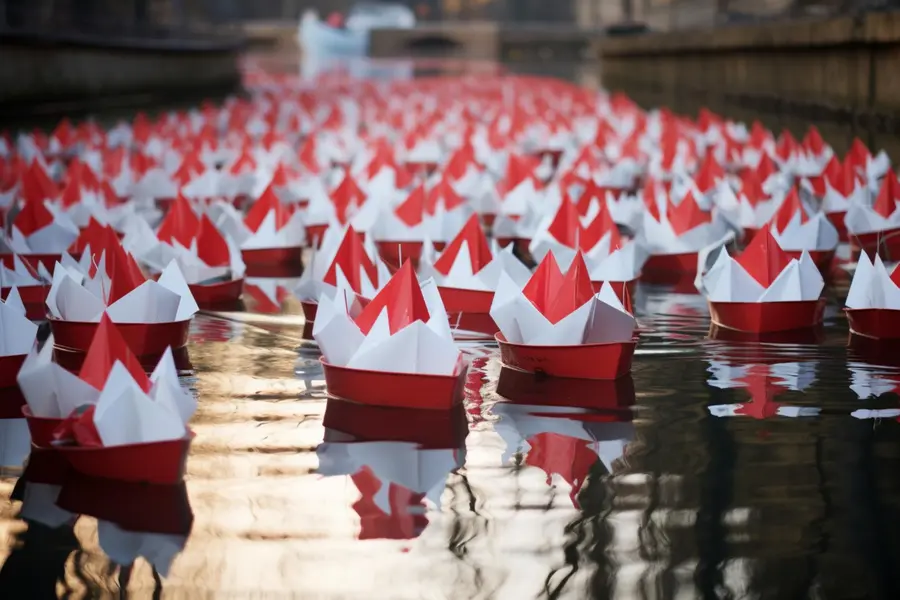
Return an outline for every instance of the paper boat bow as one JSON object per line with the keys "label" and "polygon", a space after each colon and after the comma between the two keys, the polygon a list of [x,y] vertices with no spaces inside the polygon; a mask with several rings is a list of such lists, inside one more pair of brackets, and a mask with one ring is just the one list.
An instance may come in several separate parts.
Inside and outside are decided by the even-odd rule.
{"label": "paper boat bow", "polygon": [[565,276],[560,270],[552,254],[547,254],[523,289],[508,276],[501,275],[491,308],[490,313],[506,340],[511,343],[539,346],[570,346],[586,344],[600,344],[631,341],[636,321],[626,310],[609,285],[605,283],[596,295],[582,254],[577,255]]}
{"label": "paper boat bow", "polygon": [[419,284],[408,260],[365,307],[361,308],[352,296],[340,290],[332,299],[325,294],[320,297],[313,335],[321,348],[324,357],[330,364],[361,370],[397,373],[447,375],[459,373],[461,356],[453,341],[448,318],[436,286],[432,280]]}

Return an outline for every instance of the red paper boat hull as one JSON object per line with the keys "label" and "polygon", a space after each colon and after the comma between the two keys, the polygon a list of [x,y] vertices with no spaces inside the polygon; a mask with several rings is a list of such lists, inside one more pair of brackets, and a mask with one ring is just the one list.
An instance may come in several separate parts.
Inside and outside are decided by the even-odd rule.
{"label": "red paper boat hull", "polygon": [[857,248],[867,252],[870,257],[877,253],[886,261],[895,261],[900,259],[900,228],[864,234],[848,234],[850,238],[851,243]]}
{"label": "red paper boat hull", "polygon": [[438,286],[438,290],[445,307],[447,313],[476,313],[485,314],[489,313],[493,299],[494,293],[490,291],[472,290]]}
{"label": "red paper boat hull", "polygon": [[187,456],[194,433],[189,436],[176,440],[109,447],[89,447],[57,446],[56,450],[76,472],[87,476],[126,482],[171,485],[181,482],[183,478]]}
{"label": "red paper boat hull", "polygon": [[70,472],[65,479],[56,501],[57,506],[74,514],[86,515],[115,524],[126,531],[175,535],[186,535],[193,524],[193,517],[184,481],[173,485],[150,485],[90,477]]}
{"label": "red paper boat hull", "polygon": [[497,384],[497,393],[512,402],[529,405],[574,407],[595,410],[627,410],[635,403],[635,394],[634,381],[629,374],[614,380],[598,380],[545,377],[504,366],[502,366]]}
{"label": "red paper boat hull", "polygon": [[322,359],[328,393],[332,397],[367,405],[426,410],[447,410],[462,401],[467,369],[455,375],[448,376],[382,372],[347,368],[332,365]]}
{"label": "red paper boat hull", "polygon": [[[85,352],[63,348],[54,345],[53,352],[53,360],[62,367],[76,374],[79,373],[84,361],[87,356]],[[193,368],[187,347],[173,349],[172,353],[175,366],[179,373],[190,372]],[[144,369],[147,374],[151,373],[156,367],[161,356],[160,354],[152,354],[135,357]]]}
{"label": "red paper boat hull", "polygon": [[[54,270],[55,264],[61,260],[62,254],[19,254],[20,258],[27,260],[32,267],[37,268],[39,263],[44,265],[47,271],[52,275]],[[14,255],[10,253],[0,253],[0,259],[7,268],[14,269]]]}
{"label": "red paper boat hull", "polygon": [[405,241],[401,242],[391,241],[380,241],[375,243],[381,258],[392,271],[398,270],[401,265],[401,257],[404,262],[408,259],[412,262],[413,268],[417,270],[423,247],[423,242],[419,241]]}
{"label": "red paper boat hull", "polygon": [[[247,276],[280,276],[278,275],[265,275],[257,271],[263,269],[274,267],[295,267],[293,268],[302,267],[302,256],[303,248],[299,246],[295,247],[250,249],[241,250],[242,258],[247,268]],[[254,269],[251,273],[251,268]]]}
{"label": "red paper boat hull", "polygon": [[238,301],[243,291],[244,278],[229,281],[206,285],[198,285],[200,284],[189,285],[189,288],[195,300],[200,308],[208,308],[226,306],[234,306]]}
{"label": "red paper boat hull", "polygon": [[886,340],[900,340],[900,310],[884,309],[845,309],[845,313],[848,319],[851,333],[873,339]]}
{"label": "red paper boat hull", "polygon": [[[827,251],[807,251],[810,257],[822,275],[827,277],[830,273],[836,250],[829,250]],[[785,251],[788,256],[799,261],[803,251]]]}
{"label": "red paper boat hull", "polygon": [[697,273],[698,257],[698,252],[688,252],[690,253],[659,255],[651,255],[642,267],[642,279],[656,283],[672,283],[682,280],[685,275],[693,276]]}
{"label": "red paper boat hull", "polygon": [[845,222],[846,211],[840,212],[826,213],[826,217],[836,229],[838,231],[840,243],[849,241],[848,233]]}
{"label": "red paper boat hull", "polygon": [[0,357],[0,389],[6,388],[17,387],[17,375],[27,356],[25,353],[21,355],[4,356]]}
{"label": "red paper boat hull", "polygon": [[[139,324],[117,323],[116,327],[134,354],[139,357],[161,356],[169,346],[174,350],[186,346],[187,342],[191,319],[166,323]],[[99,323],[66,321],[49,318],[56,347],[86,353]]]}
{"label": "red paper boat hull", "polygon": [[[450,449],[462,447],[468,431],[468,424],[462,404],[457,404],[449,410],[432,410],[397,408],[365,405],[338,399],[328,399],[323,421],[324,427],[353,437],[355,441],[395,441],[415,443],[424,448],[443,448]],[[329,437],[326,431],[326,442]]]}
{"label": "red paper boat hull", "polygon": [[531,373],[553,377],[596,380],[614,380],[624,376],[630,372],[634,352],[636,344],[635,340],[620,343],[598,344],[588,344],[573,346],[535,346],[508,343],[500,333],[494,336],[500,347],[501,359],[504,366]]}
{"label": "red paper boat hull", "polygon": [[709,302],[711,321],[718,326],[738,331],[758,334],[767,333],[786,332],[814,328],[822,324],[825,305],[825,299],[795,302]]}
{"label": "red paper boat hull", "polygon": [[51,443],[53,440],[53,433],[58,426],[63,423],[64,419],[36,417],[32,413],[29,407],[26,405],[21,408],[21,413],[25,417],[31,437],[32,444],[37,447],[51,449]]}
{"label": "red paper boat hull", "polygon": [[[31,320],[41,320],[45,319],[47,314],[46,305],[46,299],[51,286],[38,285],[17,287],[18,292],[26,311],[26,317]],[[5,301],[12,288],[9,287],[0,288],[0,297]]]}
{"label": "red paper boat hull", "polygon": [[484,213],[479,216],[484,227],[488,228],[488,229],[492,228],[494,223],[496,219],[496,214],[490,213]]}
{"label": "red paper boat hull", "polygon": [[314,322],[317,312],[317,302],[313,301],[301,301],[301,305],[306,322],[310,323]]}

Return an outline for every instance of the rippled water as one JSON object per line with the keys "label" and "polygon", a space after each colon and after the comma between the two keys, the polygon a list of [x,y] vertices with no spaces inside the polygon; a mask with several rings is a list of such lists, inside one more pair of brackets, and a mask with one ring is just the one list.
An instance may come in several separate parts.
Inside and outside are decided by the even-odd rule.
{"label": "rippled water", "polygon": [[[771,343],[726,340],[710,328],[704,300],[683,290],[640,285],[634,300],[642,332],[632,377],[616,384],[563,386],[521,378],[500,368],[495,347],[470,341],[462,344],[473,359],[463,415],[422,417],[372,411],[327,399],[315,351],[304,339],[301,307],[276,280],[255,279],[247,295],[247,311],[200,314],[193,325],[189,349],[193,371],[186,381],[200,397],[193,427],[197,434],[187,466],[186,495],[154,499],[98,493],[80,504],[101,517],[127,500],[131,535],[89,516],[61,518],[59,528],[49,528],[41,485],[18,484],[14,468],[0,482],[3,498],[0,585],[4,597],[100,596],[124,587],[144,598],[163,589],[166,598],[243,597],[253,594],[307,598],[675,598],[899,598],[896,565],[900,564],[900,426],[897,422],[900,356],[894,351],[849,346],[845,322],[839,311],[846,284],[835,291],[819,338]],[[11,466],[28,451],[17,420],[3,422],[3,463]],[[603,405],[601,412],[567,407],[583,403]],[[118,569],[136,555],[149,556],[160,576],[144,558]]]}

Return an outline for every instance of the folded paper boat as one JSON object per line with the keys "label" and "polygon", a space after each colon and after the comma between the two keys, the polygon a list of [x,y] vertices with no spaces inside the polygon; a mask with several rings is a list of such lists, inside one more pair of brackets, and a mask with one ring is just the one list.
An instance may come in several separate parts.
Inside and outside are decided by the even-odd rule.
{"label": "folded paper boat", "polygon": [[879,340],[893,340],[900,339],[900,288],[897,283],[900,278],[900,269],[895,267],[890,274],[878,254],[871,262],[866,252],[861,252],[848,294],[844,310],[849,322],[851,333],[864,337]]}
{"label": "folded paper boat", "polygon": [[37,335],[37,325],[27,318],[25,308],[19,296],[17,288],[13,287],[4,301],[0,302],[0,389],[13,387],[17,386],[17,375],[33,346]]}
{"label": "folded paper boat", "polygon": [[826,301],[820,295],[825,283],[821,274],[805,250],[799,260],[791,258],[778,244],[769,227],[765,227],[758,233],[739,257],[733,260],[722,247],[711,269],[699,278],[699,288],[708,298],[712,322],[719,326],[743,332],[762,334],[814,328],[822,323]]}
{"label": "folded paper boat", "polygon": [[610,380],[619,378],[630,372],[636,342],[634,338],[635,320],[606,283],[596,295],[582,255],[578,253],[565,276],[560,272],[552,253],[548,253],[523,289],[506,276],[502,276],[490,313],[502,332],[495,336],[500,346],[502,363],[506,366],[533,373],[565,378]]}
{"label": "folded paper boat", "polygon": [[25,308],[27,318],[34,320],[43,320],[46,316],[46,300],[50,287],[49,282],[52,277],[49,272],[40,266],[36,269],[26,260],[17,255],[13,255],[13,268],[7,268],[4,264],[0,266],[0,299],[5,301],[13,287],[17,288],[20,299]]}
{"label": "folded paper boat", "polygon": [[332,396],[364,404],[421,409],[448,409],[461,402],[468,366],[454,343],[447,316],[433,279],[419,285],[409,260],[403,266],[366,306],[362,307],[353,295],[339,289],[333,299],[324,294],[320,298],[313,334],[323,354],[322,360],[328,392]]}

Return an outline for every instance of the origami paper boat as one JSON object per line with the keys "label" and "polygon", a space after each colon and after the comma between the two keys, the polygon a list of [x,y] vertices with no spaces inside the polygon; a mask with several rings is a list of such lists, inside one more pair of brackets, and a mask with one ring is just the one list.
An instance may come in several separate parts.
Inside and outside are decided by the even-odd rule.
{"label": "origami paper boat", "polygon": [[867,253],[861,252],[844,307],[853,334],[875,339],[900,339],[900,289],[897,282],[900,277],[900,271],[896,267],[889,273],[880,257],[875,255],[874,262],[869,259]]}
{"label": "origami paper boat", "polygon": [[606,283],[596,295],[581,254],[577,255],[567,273],[563,276],[552,255],[548,254],[523,289],[506,276],[501,276],[490,313],[502,332],[495,337],[500,344],[502,364],[521,370],[553,376],[586,379],[615,379],[629,373],[635,345],[633,338],[635,321]]}
{"label": "origami paper boat", "polygon": [[34,346],[37,333],[37,325],[33,323],[27,318],[25,308],[19,296],[17,288],[13,286],[5,300],[0,303],[0,389],[17,386],[17,375],[27,356]]}
{"label": "origami paper boat", "polygon": [[[517,285],[524,286],[530,277],[530,272],[512,253],[512,248],[492,252],[477,216],[472,215],[458,234],[435,261],[427,251],[420,265],[419,271],[421,276],[434,278],[451,323],[455,323],[464,314],[475,314],[488,315],[496,288],[502,273],[506,273]],[[495,327],[489,334],[497,332]]]}
{"label": "origami paper boat", "polygon": [[180,348],[186,344],[190,320],[199,308],[175,260],[164,269],[157,281],[146,280],[132,256],[116,245],[108,255],[105,251],[95,272],[84,273],[74,268],[61,268],[56,271],[47,301],[50,325],[57,345],[70,350],[86,351],[102,315],[106,314],[117,324],[133,352],[139,356],[160,356],[167,347]]}
{"label": "origami paper boat", "polygon": [[342,230],[332,229],[325,234],[320,248],[313,255],[311,263],[300,278],[293,292],[300,299],[307,322],[314,322],[319,298],[323,293],[333,298],[339,289],[350,291],[363,299],[373,298],[380,287],[390,279],[389,269],[378,256],[368,237],[365,243],[351,225]]}
{"label": "origami paper boat", "polygon": [[721,327],[752,333],[769,333],[813,328],[821,323],[824,309],[824,299],[819,298],[825,281],[805,250],[799,260],[791,258],[779,245],[768,227],[757,234],[738,259],[732,259],[724,250],[720,250],[713,266],[701,279],[699,289],[708,297],[712,322]]}
{"label": "origami paper boat", "polygon": [[405,264],[364,308],[349,294],[340,289],[333,300],[324,294],[320,298],[313,334],[323,354],[322,360],[329,395],[366,404],[410,408],[447,409],[460,401],[467,367],[453,341],[448,319],[435,284],[431,279],[420,286],[408,260]]}
{"label": "origami paper boat", "polygon": [[43,320],[46,315],[45,303],[50,287],[49,283],[53,278],[40,263],[37,270],[18,255],[12,255],[13,261],[13,268],[9,268],[4,264],[0,264],[0,299],[6,300],[14,286],[17,290],[21,301],[25,309],[27,317],[32,320]]}
{"label": "origami paper boat", "polygon": [[900,185],[895,174],[889,173],[882,182],[875,200],[871,206],[867,203],[852,203],[845,216],[845,223],[851,242],[861,249],[871,254],[877,253],[886,260],[895,260],[900,254],[900,208],[896,205],[900,197]]}
{"label": "origami paper boat", "polygon": [[791,190],[782,202],[769,225],[774,236],[782,249],[786,251],[791,258],[799,259],[803,251],[808,252],[812,260],[823,275],[829,274],[839,240],[839,235],[837,230],[822,212],[817,213],[810,218],[795,189]]}

